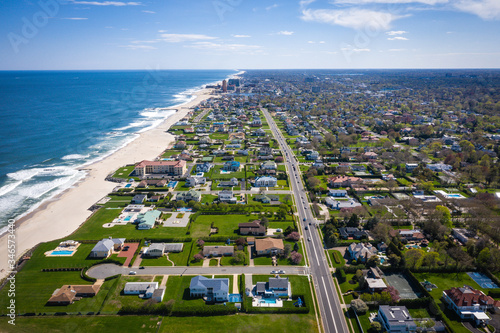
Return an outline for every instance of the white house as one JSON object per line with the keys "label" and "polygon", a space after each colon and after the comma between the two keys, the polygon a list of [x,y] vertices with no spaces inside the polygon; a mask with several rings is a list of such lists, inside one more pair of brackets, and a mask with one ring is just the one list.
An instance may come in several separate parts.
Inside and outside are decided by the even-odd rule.
{"label": "white house", "polygon": [[89,257],[96,258],[106,258],[110,255],[112,254],[113,250],[120,250],[123,245],[125,242],[125,238],[107,238],[109,239],[104,239],[98,242],[93,248],[90,253]]}
{"label": "white house", "polygon": [[367,260],[372,256],[377,254],[377,250],[374,246],[369,243],[351,243],[347,250],[353,260],[365,262]]}
{"label": "white house", "polygon": [[277,184],[277,180],[275,177],[263,176],[264,177],[259,177],[255,179],[254,186],[257,187],[275,187]]}
{"label": "white house", "polygon": [[223,190],[218,193],[218,198],[220,202],[225,202],[233,204],[237,202],[236,196],[235,198],[232,190]]}
{"label": "white house", "polygon": [[193,187],[199,185],[205,184],[206,182],[206,178],[204,177],[194,176],[190,176],[192,177],[188,177],[185,182],[185,187]]}
{"label": "white house", "polygon": [[125,286],[123,291],[125,295],[138,295],[143,298],[150,298],[152,297],[155,290],[158,289],[158,282],[126,282]]}
{"label": "white house", "polygon": [[228,300],[229,286],[229,278],[214,278],[210,279],[199,275],[191,279],[190,286],[190,297],[206,297],[208,301],[212,301],[223,302]]}
{"label": "white house", "polygon": [[262,171],[263,170],[276,170],[277,168],[277,166],[275,162],[273,161],[266,161],[262,163],[260,167]]}
{"label": "white house", "polygon": [[381,323],[384,329],[385,330],[390,333],[416,332],[417,326],[414,321],[408,310],[405,306],[393,306],[383,305],[379,306],[378,319]]}
{"label": "white house", "polygon": [[435,164],[428,164],[427,167],[429,169],[432,171],[438,172],[447,171],[451,171],[453,167],[450,165],[441,163],[437,163]]}

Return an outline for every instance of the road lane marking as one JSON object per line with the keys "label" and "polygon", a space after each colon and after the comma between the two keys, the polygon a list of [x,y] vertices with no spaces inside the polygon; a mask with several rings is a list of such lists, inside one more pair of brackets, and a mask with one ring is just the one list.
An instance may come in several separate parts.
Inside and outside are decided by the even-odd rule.
{"label": "road lane marking", "polygon": [[337,327],[335,323],[335,319],[333,315],[333,311],[331,306],[328,294],[325,282],[323,276],[321,276],[322,282],[324,287],[325,293],[327,300],[328,306],[330,310],[330,314],[332,315],[333,322],[335,331],[333,332],[338,332],[337,329]]}

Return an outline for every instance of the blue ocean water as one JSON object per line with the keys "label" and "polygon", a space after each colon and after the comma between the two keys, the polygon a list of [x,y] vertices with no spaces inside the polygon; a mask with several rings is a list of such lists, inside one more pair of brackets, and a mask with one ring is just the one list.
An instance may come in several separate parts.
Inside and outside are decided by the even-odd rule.
{"label": "blue ocean water", "polygon": [[189,101],[195,91],[207,84],[222,80],[237,72],[230,70],[152,70],[143,71],[0,71],[0,186],[0,230],[6,225],[8,219],[15,219],[32,210],[45,200],[68,188],[85,174],[76,168],[103,158],[134,139],[139,133],[157,125],[174,112],[165,108]]}

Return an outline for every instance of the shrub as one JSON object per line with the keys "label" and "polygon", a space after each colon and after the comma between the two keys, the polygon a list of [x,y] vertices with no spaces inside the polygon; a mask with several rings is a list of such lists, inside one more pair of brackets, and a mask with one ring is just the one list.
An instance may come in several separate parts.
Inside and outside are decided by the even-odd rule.
{"label": "shrub", "polygon": [[363,300],[359,299],[355,299],[351,301],[351,308],[352,308],[359,314],[363,314],[367,312],[368,311],[368,307],[366,303]]}

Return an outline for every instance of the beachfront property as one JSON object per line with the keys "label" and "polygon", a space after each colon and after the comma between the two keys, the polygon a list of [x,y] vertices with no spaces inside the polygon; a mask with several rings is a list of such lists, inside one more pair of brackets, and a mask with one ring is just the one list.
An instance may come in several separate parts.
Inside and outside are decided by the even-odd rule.
{"label": "beachfront property", "polygon": [[255,250],[256,254],[260,256],[263,255],[273,255],[271,256],[282,254],[284,253],[284,244],[282,239],[276,238],[267,237],[267,238],[260,239],[256,239],[255,242]]}
{"label": "beachfront property", "polygon": [[207,278],[203,276],[199,275],[191,279],[190,286],[190,297],[204,297],[207,301],[224,302],[228,301],[229,287],[229,278]]}
{"label": "beachfront property", "polygon": [[147,299],[152,297],[155,290],[158,289],[158,282],[127,282],[125,285],[123,292],[126,295],[137,295],[141,298]]}
{"label": "beachfront property", "polygon": [[65,257],[72,256],[76,253],[77,249],[80,245],[80,243],[76,241],[72,240],[67,240],[59,243],[59,245],[53,250],[48,251],[43,254],[48,257],[62,256]]}
{"label": "beachfront property", "polygon": [[177,193],[175,201],[183,201],[187,203],[188,202],[192,200],[198,202],[201,200],[201,192],[193,190],[189,190],[189,191]]}
{"label": "beachfront property", "polygon": [[254,183],[254,187],[273,187],[277,186],[277,179],[274,177],[267,176],[263,176],[255,179]]}
{"label": "beachfront property", "polygon": [[92,297],[96,295],[99,291],[101,285],[97,284],[92,285],[64,285],[60,288],[56,289],[50,298],[47,302],[47,305],[67,305],[71,304],[75,301],[79,300],[83,297]]}
{"label": "beachfront property", "polygon": [[147,195],[143,194],[137,194],[132,198],[131,203],[133,205],[139,205],[143,203],[147,199]]}
{"label": "beachfront property", "polygon": [[448,308],[455,312],[462,320],[474,321],[475,325],[482,326],[488,324],[490,318],[486,313],[486,311],[500,306],[500,301],[495,300],[491,297],[484,294],[482,291],[474,289],[468,285],[457,289],[456,287],[443,291],[442,299],[446,303]]}
{"label": "beachfront property", "polygon": [[216,257],[229,256],[233,256],[234,252],[234,246],[209,246],[205,245],[203,248],[203,256],[208,257]]}
{"label": "beachfront property", "polygon": [[157,210],[151,210],[144,213],[139,214],[136,219],[134,223],[138,225],[138,230],[143,230],[152,229],[154,226],[156,222],[160,222],[160,220],[161,212]]}
{"label": "beachfront property", "polygon": [[89,257],[94,258],[106,258],[114,252],[112,251],[120,251],[123,246],[125,242],[125,238],[110,238],[105,239],[101,240],[94,246],[89,255]]}
{"label": "beachfront property", "polygon": [[381,323],[384,330],[391,333],[416,332],[417,326],[414,321],[408,310],[405,306],[395,306],[381,305],[379,307],[377,319]]}
{"label": "beachfront property", "polygon": [[179,176],[183,175],[186,171],[186,161],[182,160],[178,161],[151,161],[143,160],[135,166],[133,174],[139,177],[143,177],[147,175],[168,175]]}

